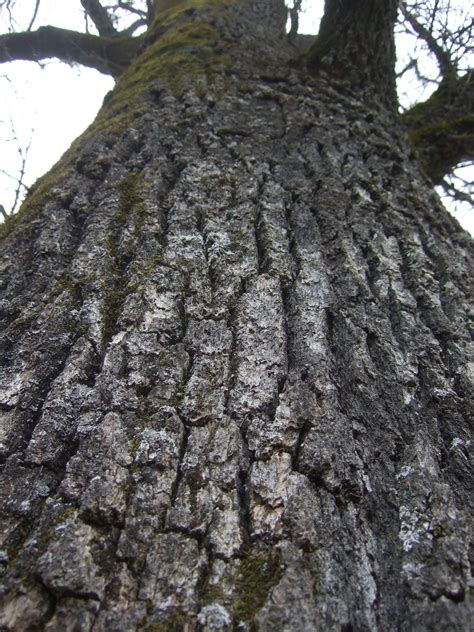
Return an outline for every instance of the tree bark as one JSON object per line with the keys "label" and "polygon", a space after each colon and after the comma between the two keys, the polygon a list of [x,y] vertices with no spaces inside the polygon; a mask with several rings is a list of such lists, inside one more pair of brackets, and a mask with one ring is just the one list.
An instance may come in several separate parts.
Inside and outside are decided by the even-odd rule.
{"label": "tree bark", "polygon": [[326,68],[332,76],[343,78],[360,92],[365,92],[364,101],[375,99],[389,107],[396,107],[395,64],[395,50],[393,29],[398,7],[398,0],[366,0],[362,3],[357,0],[325,0],[325,10],[317,37],[307,56],[309,66],[319,72],[320,68]]}
{"label": "tree bark", "polygon": [[313,78],[291,64],[292,50],[282,37],[285,13],[278,1],[262,0],[200,8],[184,3],[156,17],[165,28],[173,20],[174,37],[153,42],[124,74],[93,125],[30,196],[17,220],[8,226],[2,241],[0,416],[2,421],[2,629],[12,631],[209,630],[376,631],[468,630],[472,616],[469,598],[469,540],[472,476],[469,466],[469,282],[472,242],[428,188],[395,110],[367,97],[359,82],[324,74]]}

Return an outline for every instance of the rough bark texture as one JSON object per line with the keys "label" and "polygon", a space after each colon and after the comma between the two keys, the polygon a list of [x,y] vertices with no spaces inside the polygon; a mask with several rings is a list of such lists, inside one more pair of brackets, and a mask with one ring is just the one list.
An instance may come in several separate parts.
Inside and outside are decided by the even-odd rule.
{"label": "rough bark texture", "polygon": [[284,15],[272,0],[262,0],[202,14],[231,52],[209,81],[201,75],[173,94],[159,75],[151,78],[132,120],[101,131],[99,122],[78,146],[55,185],[42,186],[2,244],[1,364],[3,598],[0,622],[4,630],[281,630],[366,631],[469,630],[469,512],[472,507],[472,474],[469,469],[468,270],[471,242],[426,186],[395,113],[327,75],[311,80],[289,67],[290,51],[280,37]]}
{"label": "rough bark texture", "polygon": [[355,89],[366,92],[365,102],[375,98],[393,107],[396,102],[395,71],[395,50],[393,28],[397,13],[398,5],[397,0],[331,0],[326,0],[324,13],[317,38],[308,54],[309,65],[316,68],[323,67],[328,68],[331,75],[348,80]]}

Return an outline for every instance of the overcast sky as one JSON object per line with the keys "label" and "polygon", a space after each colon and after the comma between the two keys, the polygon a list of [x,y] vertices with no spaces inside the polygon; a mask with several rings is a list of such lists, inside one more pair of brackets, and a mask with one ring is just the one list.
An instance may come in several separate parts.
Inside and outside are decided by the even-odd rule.
{"label": "overcast sky", "polygon": [[[0,65],[0,86],[2,97],[0,101],[0,202],[9,212],[13,205],[21,163],[18,147],[25,149],[31,141],[26,162],[25,183],[29,185],[53,165],[76,137],[92,122],[106,93],[113,87],[113,79],[92,69],[73,67],[53,60],[43,64],[18,61]],[[41,0],[40,9],[35,24],[35,28],[47,23],[82,31],[84,24],[79,0]],[[308,2],[312,10],[305,9],[300,19],[300,32],[317,32],[323,1]],[[32,0],[16,0],[13,14],[16,20],[15,30],[23,30],[31,20]],[[457,211],[455,215],[464,227],[474,235],[474,212],[466,204],[462,211]],[[421,87],[408,82],[404,88],[403,100],[405,105],[420,98]],[[8,16],[4,10],[0,17],[0,32],[8,31]],[[402,46],[410,46],[410,41]]]}

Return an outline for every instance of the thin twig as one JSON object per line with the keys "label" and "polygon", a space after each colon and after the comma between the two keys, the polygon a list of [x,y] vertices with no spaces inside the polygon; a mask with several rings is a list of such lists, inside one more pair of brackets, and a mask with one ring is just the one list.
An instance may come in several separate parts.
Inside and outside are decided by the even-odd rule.
{"label": "thin twig", "polygon": [[443,49],[430,31],[414,17],[412,13],[408,9],[405,3],[401,0],[400,0],[399,5],[401,11],[404,17],[413,29],[417,35],[425,41],[429,49],[435,56],[443,79],[448,80],[455,78],[456,74],[456,70],[447,51]]}
{"label": "thin twig", "polygon": [[32,28],[37,16],[40,3],[40,0],[36,0],[34,11],[29,25],[27,29],[27,31],[31,31]]}
{"label": "thin twig", "polygon": [[30,139],[24,151],[20,146],[18,150],[21,157],[21,162],[20,173],[12,207],[12,214],[15,213],[20,200],[20,196],[22,188],[29,190],[26,186],[23,181],[25,175],[27,158],[32,142],[32,136],[30,136]]}

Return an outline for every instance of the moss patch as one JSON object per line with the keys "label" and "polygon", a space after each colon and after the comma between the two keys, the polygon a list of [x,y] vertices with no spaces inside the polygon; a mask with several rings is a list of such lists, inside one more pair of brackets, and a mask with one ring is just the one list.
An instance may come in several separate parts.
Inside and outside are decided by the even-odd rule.
{"label": "moss patch", "polygon": [[119,242],[121,230],[130,216],[134,215],[135,221],[135,231],[142,222],[143,207],[141,201],[140,191],[144,176],[138,172],[130,172],[118,186],[119,194],[119,202],[115,217],[115,225],[110,235],[107,246],[107,250],[113,261],[111,272],[115,281],[111,288],[106,290],[103,306],[102,336],[105,343],[109,341],[115,332],[116,324],[123,305],[128,295],[137,289],[137,283],[123,284],[123,278],[124,264]]}
{"label": "moss patch", "polygon": [[421,156],[421,162],[432,181],[436,184],[442,181],[443,177],[465,157],[469,157],[474,141],[474,114],[469,114],[452,120],[436,122],[412,130],[410,134],[410,141],[413,147],[419,151]]}
{"label": "moss patch", "polygon": [[29,519],[25,519],[14,531],[12,535],[9,538],[6,544],[5,549],[7,553],[7,567],[11,568],[22,551],[25,544],[33,530],[34,524]]}
{"label": "moss patch", "polygon": [[119,201],[119,208],[120,218],[123,222],[127,215],[139,205],[141,201],[140,195],[140,191],[143,181],[143,175],[138,172],[130,172],[118,186],[120,196]]}
{"label": "moss patch", "polygon": [[126,69],[120,78],[104,114],[107,121],[128,112],[128,117],[134,109],[138,113],[143,105],[142,96],[152,80],[163,79],[170,89],[175,95],[179,95],[182,91],[184,84],[190,81],[197,76],[208,78],[224,58],[218,56],[213,47],[217,41],[217,31],[204,21],[197,20],[196,22],[179,24],[166,31],[154,44],[150,45],[130,67]]}
{"label": "moss patch", "polygon": [[202,606],[206,606],[215,603],[225,604],[227,600],[226,596],[221,586],[218,584],[213,585],[207,584],[201,594],[200,598],[200,602]]}
{"label": "moss patch", "polygon": [[219,34],[217,29],[205,18],[211,14],[221,13],[225,6],[235,4],[237,0],[182,0],[178,2],[163,3],[163,9],[157,12],[155,19],[145,37],[152,42],[122,74],[105,108],[99,115],[96,125],[115,128],[129,124],[131,117],[138,116],[144,107],[143,95],[153,80],[162,79],[174,95],[180,96],[185,86],[193,82],[197,85],[212,82],[212,78],[226,63],[230,63],[230,57],[218,50]]}
{"label": "moss patch", "polygon": [[416,129],[411,133],[410,137],[415,146],[428,140],[430,143],[433,138],[441,137],[446,138],[453,134],[460,135],[468,135],[472,136],[474,128],[474,114],[469,114],[465,116],[451,120],[432,123]]}
{"label": "moss patch", "polygon": [[210,10],[214,13],[218,12],[225,7],[238,3],[238,0],[158,0],[158,10],[154,22],[152,26],[160,25],[165,27],[184,15],[193,13],[197,10]]}
{"label": "moss patch", "polygon": [[117,287],[111,290],[106,296],[103,307],[102,336],[105,343],[111,339],[115,332],[116,324],[127,295],[136,288],[128,285],[121,287]]}
{"label": "moss patch", "polygon": [[264,605],[270,591],[281,579],[283,572],[280,552],[272,552],[268,554],[250,555],[242,559],[239,576],[236,583],[232,606],[232,612],[236,623],[243,622],[250,624],[258,612]]}
{"label": "moss patch", "polygon": [[133,214],[134,228],[137,233],[144,223],[144,207],[140,193],[143,186],[143,174],[139,172],[133,172],[128,174],[119,186],[119,207],[117,215],[117,221],[121,224],[125,223],[128,216]]}
{"label": "moss patch", "polygon": [[194,629],[193,623],[193,619],[184,613],[175,610],[167,615],[163,621],[159,622],[151,622],[149,623],[145,620],[139,623],[137,627],[137,631],[142,632],[182,632],[186,629]]}

